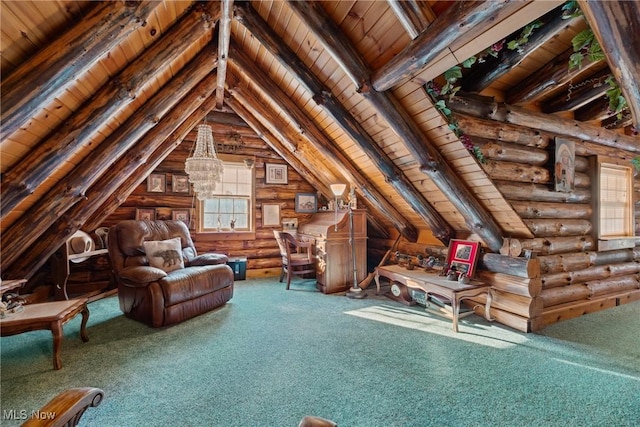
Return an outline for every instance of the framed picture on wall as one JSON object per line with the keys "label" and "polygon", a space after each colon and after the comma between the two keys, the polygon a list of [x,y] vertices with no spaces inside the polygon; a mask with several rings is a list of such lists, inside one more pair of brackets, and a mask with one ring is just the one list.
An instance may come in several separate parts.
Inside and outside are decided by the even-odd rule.
{"label": "framed picture on wall", "polygon": [[190,191],[190,184],[188,180],[188,175],[175,175],[175,173],[172,177],[172,193],[183,193],[188,194]]}
{"label": "framed picture on wall", "polygon": [[287,168],[287,164],[273,164],[265,163],[265,184],[288,184]]}
{"label": "framed picture on wall", "polygon": [[147,192],[154,193],[164,193],[166,189],[166,174],[161,174],[153,173],[148,176],[147,181]]}
{"label": "framed picture on wall", "polygon": [[314,193],[297,193],[295,199],[295,212],[300,213],[315,213],[317,210],[317,195]]}
{"label": "framed picture on wall", "polygon": [[276,203],[262,203],[262,227],[280,226],[280,205]]}
{"label": "framed picture on wall", "polygon": [[171,215],[172,220],[175,220],[184,222],[189,228],[190,224],[190,210],[188,209],[173,209]]}
{"label": "framed picture on wall", "polygon": [[155,220],[156,215],[156,211],[155,208],[136,208],[136,212],[135,219],[138,220],[144,220],[151,221]]}
{"label": "framed picture on wall", "polygon": [[555,160],[554,164],[555,184],[555,190],[559,192],[570,192],[574,190],[575,182],[575,144],[573,140],[555,137]]}

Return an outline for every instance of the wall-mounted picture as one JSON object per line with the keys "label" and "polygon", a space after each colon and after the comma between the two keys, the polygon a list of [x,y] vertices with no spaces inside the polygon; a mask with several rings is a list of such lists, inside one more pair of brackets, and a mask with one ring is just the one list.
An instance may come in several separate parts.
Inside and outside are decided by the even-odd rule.
{"label": "wall-mounted picture", "polygon": [[468,241],[452,239],[449,244],[449,249],[447,259],[447,263],[451,269],[454,267],[458,272],[462,272],[471,278],[475,273],[476,266],[479,253],[480,246],[479,242]]}
{"label": "wall-mounted picture", "polygon": [[276,226],[280,226],[280,205],[275,203],[262,203],[262,226],[265,227]]}
{"label": "wall-mounted picture", "polygon": [[575,174],[575,145],[574,141],[562,138],[555,138],[555,190],[559,192],[570,192],[574,190]]}
{"label": "wall-mounted picture", "polygon": [[147,181],[147,192],[154,193],[164,193],[166,188],[166,174],[161,174],[153,173],[148,176]]}
{"label": "wall-mounted picture", "polygon": [[155,220],[156,213],[154,208],[136,208],[136,214],[135,219],[138,220],[144,220],[151,221]]}
{"label": "wall-mounted picture", "polygon": [[171,215],[172,220],[176,220],[184,222],[189,228],[190,224],[190,210],[188,209],[173,209]]}
{"label": "wall-mounted picture", "polygon": [[295,199],[295,212],[300,213],[315,213],[317,210],[317,195],[314,193],[297,193]]}
{"label": "wall-mounted picture", "polygon": [[265,184],[288,184],[287,168],[287,164],[271,164],[267,163],[265,166]]}
{"label": "wall-mounted picture", "polygon": [[190,184],[188,180],[188,175],[175,175],[175,173],[172,177],[172,193],[183,193],[188,194],[190,191]]}

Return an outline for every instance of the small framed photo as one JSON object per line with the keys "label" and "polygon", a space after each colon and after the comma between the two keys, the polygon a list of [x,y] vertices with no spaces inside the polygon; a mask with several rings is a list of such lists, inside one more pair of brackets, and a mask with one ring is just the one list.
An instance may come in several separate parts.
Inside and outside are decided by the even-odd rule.
{"label": "small framed photo", "polygon": [[190,193],[190,184],[187,175],[177,175],[173,174],[172,177],[172,193],[183,193],[187,194]]}
{"label": "small framed photo", "polygon": [[136,208],[136,214],[135,219],[138,220],[143,220],[152,221],[156,219],[156,210],[153,208]]}
{"label": "small framed photo", "polygon": [[161,174],[153,173],[148,176],[147,181],[147,192],[154,193],[164,193],[166,189],[166,174]]}
{"label": "small framed photo", "polygon": [[262,227],[280,226],[280,205],[276,203],[262,203]]}
{"label": "small framed photo", "polygon": [[447,263],[451,268],[454,267],[460,273],[465,273],[470,278],[472,278],[475,272],[480,247],[480,243],[476,242],[452,239],[449,244],[449,249],[447,259]]}
{"label": "small framed photo", "polygon": [[317,195],[314,193],[297,193],[295,199],[295,212],[300,213],[313,213],[317,212]]}
{"label": "small framed photo", "polygon": [[171,215],[172,220],[175,220],[184,222],[189,228],[190,224],[190,210],[188,209],[173,209]]}
{"label": "small framed photo", "polygon": [[288,184],[287,165],[285,164],[273,164],[265,163],[265,184]]}

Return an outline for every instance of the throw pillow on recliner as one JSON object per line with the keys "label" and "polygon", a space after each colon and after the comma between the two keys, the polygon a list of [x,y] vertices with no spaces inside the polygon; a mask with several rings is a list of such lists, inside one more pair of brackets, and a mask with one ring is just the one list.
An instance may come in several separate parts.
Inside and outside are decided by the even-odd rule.
{"label": "throw pillow on recliner", "polygon": [[143,242],[145,250],[150,266],[158,268],[168,273],[175,270],[184,268],[184,262],[182,257],[181,238],[177,237],[172,239],[161,241],[147,241]]}

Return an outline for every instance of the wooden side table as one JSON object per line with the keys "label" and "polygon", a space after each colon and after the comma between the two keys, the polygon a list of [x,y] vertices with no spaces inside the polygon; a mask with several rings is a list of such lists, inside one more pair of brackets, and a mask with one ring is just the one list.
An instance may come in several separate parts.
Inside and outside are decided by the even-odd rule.
{"label": "wooden side table", "polygon": [[53,337],[53,361],[54,369],[59,370],[62,366],[60,351],[63,333],[63,325],[80,313],[82,314],[82,320],[80,332],[80,336],[83,342],[87,342],[89,339],[86,330],[86,326],[89,316],[89,311],[86,304],[88,299],[77,299],[33,304],[23,306],[23,311],[13,314],[8,317],[0,319],[0,336],[9,336],[31,331],[40,330],[51,330]]}

